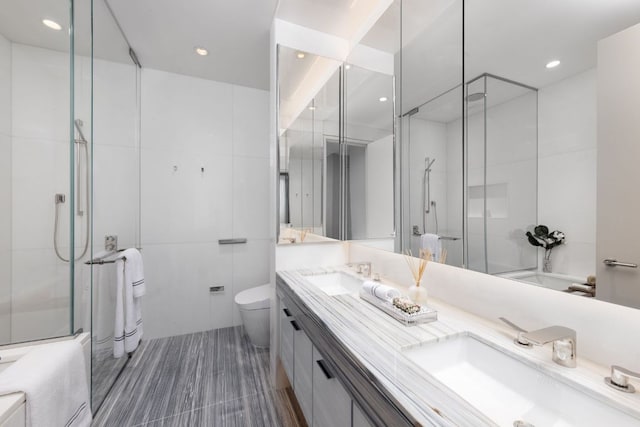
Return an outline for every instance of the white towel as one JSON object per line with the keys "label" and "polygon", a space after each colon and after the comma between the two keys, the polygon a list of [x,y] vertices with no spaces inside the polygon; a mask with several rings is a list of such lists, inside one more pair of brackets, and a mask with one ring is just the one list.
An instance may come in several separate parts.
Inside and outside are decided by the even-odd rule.
{"label": "white towel", "polygon": [[373,281],[365,281],[362,286],[362,288],[365,292],[374,296],[382,300],[391,301],[392,299],[401,295],[399,291],[392,287]]}
{"label": "white towel", "polygon": [[99,350],[104,349],[105,351],[112,346],[114,329],[116,297],[117,280],[116,273],[116,267],[112,264],[105,264],[104,266],[94,269],[93,312],[94,323],[92,329],[93,350]]}
{"label": "white towel", "polygon": [[143,328],[141,308],[141,298],[146,290],[143,271],[142,258],[137,249],[127,249],[122,253],[121,258],[116,261],[117,284],[115,325],[114,334],[114,357],[118,358],[135,350],[143,336]]}
{"label": "white towel", "polygon": [[431,255],[431,261],[438,261],[441,253],[441,246],[440,237],[436,234],[425,233],[421,237],[421,249],[426,249],[430,251]]}
{"label": "white towel", "polygon": [[23,392],[26,396],[26,427],[52,426],[77,427],[90,426],[92,418],[84,356],[81,345],[74,340],[52,343],[34,348],[15,362],[0,374],[0,395],[18,392]]}

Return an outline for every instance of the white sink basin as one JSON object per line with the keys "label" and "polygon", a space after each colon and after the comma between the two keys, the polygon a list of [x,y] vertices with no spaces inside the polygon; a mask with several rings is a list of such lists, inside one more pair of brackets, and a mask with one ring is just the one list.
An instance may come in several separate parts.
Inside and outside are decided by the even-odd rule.
{"label": "white sink basin", "polygon": [[452,339],[422,346],[404,352],[410,359],[500,426],[508,426],[521,425],[541,427],[580,426],[597,426],[636,427],[640,425],[640,420],[611,407],[588,395],[563,383],[501,351],[494,348],[477,339],[472,335],[461,335]]}
{"label": "white sink basin", "polygon": [[336,272],[334,273],[321,274],[305,276],[306,280],[321,290],[328,295],[332,296],[346,294],[358,293],[362,285],[363,281],[357,278],[341,272]]}

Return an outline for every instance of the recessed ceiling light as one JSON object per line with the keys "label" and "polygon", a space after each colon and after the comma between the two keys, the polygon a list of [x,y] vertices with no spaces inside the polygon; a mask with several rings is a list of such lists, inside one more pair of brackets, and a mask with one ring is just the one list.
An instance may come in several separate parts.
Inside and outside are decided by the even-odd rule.
{"label": "recessed ceiling light", "polygon": [[350,64],[346,64],[345,67],[346,70],[348,70],[352,67],[351,66]]}
{"label": "recessed ceiling light", "polygon": [[379,100],[381,102],[385,102],[389,99],[386,97],[380,97]]}
{"label": "recessed ceiling light", "polygon": [[47,19],[43,19],[42,22],[44,25],[54,30],[61,30],[62,28],[62,26],[56,22],[52,20]]}
{"label": "recessed ceiling light", "polygon": [[558,67],[556,66],[560,65],[560,61],[558,60],[554,60],[552,61],[551,61],[546,64],[546,68],[550,69],[553,68]]}
{"label": "recessed ceiling light", "polygon": [[301,52],[297,52],[296,56],[298,59],[302,59],[305,58],[305,53]]}
{"label": "recessed ceiling light", "polygon": [[308,109],[312,111],[316,110],[316,107],[314,106],[309,106]]}
{"label": "recessed ceiling light", "polygon": [[208,55],[208,50],[202,47],[196,47],[194,48],[196,53],[201,56],[204,56]]}

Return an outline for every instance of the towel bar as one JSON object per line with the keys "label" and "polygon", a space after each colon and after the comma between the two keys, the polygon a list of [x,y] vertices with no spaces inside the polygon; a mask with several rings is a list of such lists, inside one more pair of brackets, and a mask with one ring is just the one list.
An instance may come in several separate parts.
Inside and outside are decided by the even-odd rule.
{"label": "towel bar", "polygon": [[247,243],[247,238],[234,238],[230,239],[219,239],[218,242],[220,245],[239,244],[243,244]]}

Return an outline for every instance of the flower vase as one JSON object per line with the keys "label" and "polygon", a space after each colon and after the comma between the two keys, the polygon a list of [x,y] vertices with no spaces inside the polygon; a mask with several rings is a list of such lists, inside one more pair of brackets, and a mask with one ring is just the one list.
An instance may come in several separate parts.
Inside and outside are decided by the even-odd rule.
{"label": "flower vase", "polygon": [[419,284],[416,284],[408,288],[408,295],[411,300],[419,305],[423,305],[427,303],[427,289],[423,286],[419,286]]}

